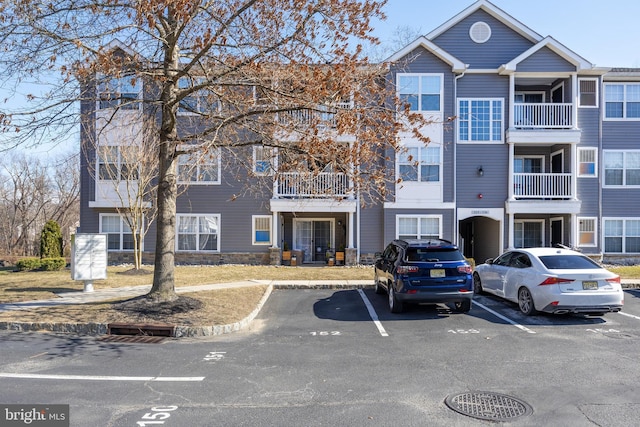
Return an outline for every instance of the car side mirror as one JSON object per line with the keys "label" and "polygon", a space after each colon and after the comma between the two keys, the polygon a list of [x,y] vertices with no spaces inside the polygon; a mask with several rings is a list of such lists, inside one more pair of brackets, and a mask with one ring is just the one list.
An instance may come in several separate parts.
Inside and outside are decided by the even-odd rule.
{"label": "car side mirror", "polygon": [[493,258],[489,258],[485,260],[485,263],[490,265],[493,264],[494,260]]}

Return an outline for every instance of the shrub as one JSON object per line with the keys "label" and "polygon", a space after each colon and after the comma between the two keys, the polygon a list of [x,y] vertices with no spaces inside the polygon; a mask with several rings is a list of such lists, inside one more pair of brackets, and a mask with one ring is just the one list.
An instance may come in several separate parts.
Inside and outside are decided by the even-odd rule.
{"label": "shrub", "polygon": [[58,271],[64,269],[66,265],[66,260],[61,257],[56,258],[49,258],[41,259],[41,264],[40,268],[45,271]]}
{"label": "shrub", "polygon": [[39,269],[41,266],[41,260],[38,258],[25,258],[18,260],[16,263],[16,267],[18,271],[25,271]]}
{"label": "shrub", "polygon": [[63,253],[62,244],[63,239],[60,227],[57,222],[53,220],[48,220],[41,233],[40,246],[40,254],[41,258],[57,258],[62,257]]}

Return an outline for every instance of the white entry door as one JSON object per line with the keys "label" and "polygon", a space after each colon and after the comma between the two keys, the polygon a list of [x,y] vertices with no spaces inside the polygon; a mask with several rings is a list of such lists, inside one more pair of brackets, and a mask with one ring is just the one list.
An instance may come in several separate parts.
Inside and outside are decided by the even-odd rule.
{"label": "white entry door", "polygon": [[294,250],[304,250],[304,262],[324,262],[326,251],[330,249],[335,250],[333,239],[333,220],[299,219],[294,219]]}

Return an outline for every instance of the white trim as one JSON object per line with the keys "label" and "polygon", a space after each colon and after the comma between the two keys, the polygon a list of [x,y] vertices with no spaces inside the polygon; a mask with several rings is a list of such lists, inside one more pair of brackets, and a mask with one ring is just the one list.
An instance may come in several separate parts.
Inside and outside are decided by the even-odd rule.
{"label": "white trim", "polygon": [[[622,189],[636,189],[640,188],[640,185],[628,185],[624,183],[626,179],[626,168],[624,159],[625,153],[640,153],[640,150],[608,150],[603,150],[603,155],[602,166],[603,172],[602,189],[616,189],[614,188]],[[606,184],[606,170],[607,170],[605,161],[606,153],[623,153],[623,160],[622,175],[623,183],[621,184],[610,185]]]}
{"label": "white trim", "polygon": [[549,228],[549,242],[552,243],[552,236],[553,238],[552,232],[552,228],[553,222],[558,221],[560,221],[561,232],[560,233],[562,239],[564,239],[564,217],[551,217],[549,220],[550,225]]}
{"label": "white trim", "polygon": [[[505,131],[507,124],[505,122],[506,118],[505,107],[505,98],[488,98],[480,97],[476,98],[462,97],[456,98],[456,111],[457,115],[456,126],[456,143],[461,144],[505,144]],[[460,125],[462,122],[460,110],[460,103],[463,102],[471,103],[473,101],[488,101],[490,104],[490,110],[493,111],[493,102],[497,101],[501,101],[501,119],[500,140],[495,140],[491,138],[487,140],[476,140],[468,139],[462,140],[460,136]],[[489,128],[492,137],[493,135],[493,113],[489,113]],[[465,121],[469,123],[468,135],[471,139],[472,127],[471,125],[472,119],[471,117]],[[471,116],[471,111],[469,111],[469,116]]]}
{"label": "white trim", "polygon": [[[134,231],[130,229],[130,233],[124,233],[124,227],[130,227],[126,220],[121,213],[99,213],[99,233],[107,235],[107,250],[111,252],[132,252],[135,250],[133,248],[129,249],[123,249],[123,238],[124,234],[132,234],[133,236]],[[103,219],[106,217],[117,217],[119,220],[119,224],[120,228],[119,232],[115,232],[103,231]],[[119,249],[108,249],[108,235],[116,235],[117,233],[119,236]],[[140,241],[140,249],[143,250],[144,248],[144,241]],[[144,217],[143,220],[144,223]]]}
{"label": "white trim", "polygon": [[[598,173],[599,166],[598,165],[598,147],[577,147],[576,172],[576,176],[583,178],[597,178],[599,174]],[[594,174],[582,174],[580,171],[580,165],[584,162],[581,162],[581,152],[586,152],[589,151],[594,151]],[[587,161],[583,163],[588,163]]]}
{"label": "white trim", "polygon": [[[602,252],[605,254],[622,254],[627,255],[636,254],[640,253],[640,252],[627,252],[625,249],[625,238],[628,237],[626,233],[626,225],[627,221],[640,221],[640,217],[602,217],[602,223],[601,230]],[[622,237],[622,252],[606,252],[605,229],[606,229],[605,225],[606,221],[623,221],[622,228],[622,236],[610,236],[613,237]]]}
{"label": "white trim", "polygon": [[442,49],[431,41],[423,36],[422,36],[395,53],[382,62],[397,62],[419,47],[422,47],[439,58],[452,67],[452,72],[464,72],[468,66],[447,52]]}
{"label": "white trim", "polygon": [[560,149],[553,152],[551,152],[549,160],[549,169],[553,174],[553,158],[556,156],[560,155],[561,157],[561,161],[562,171],[558,173],[564,173],[565,167],[565,151],[564,149]]}
{"label": "white trim", "polygon": [[[217,213],[180,213],[176,214],[175,243],[175,251],[185,253],[189,252],[210,253],[219,253],[221,245],[221,214]],[[217,230],[216,234],[217,240],[217,249],[207,250],[199,249],[199,237],[200,233],[199,228],[199,220],[203,217],[213,217],[217,219]],[[180,234],[193,234],[191,233],[180,233],[179,224],[180,217],[194,217],[198,219],[197,229],[195,233],[196,235],[196,249],[179,249],[179,238]]]}
{"label": "white trim", "polygon": [[[444,73],[404,73],[398,72],[396,75],[396,95],[399,99],[401,86],[399,82],[401,77],[418,77],[418,110],[409,110],[411,111],[423,114],[434,114],[443,112],[444,104]],[[424,110],[420,108],[422,103],[422,94],[435,95],[435,93],[427,93],[422,91],[422,77],[438,77],[440,85],[439,92],[439,106],[438,110]]]}
{"label": "white trim", "polygon": [[[215,165],[217,170],[217,177],[215,181],[207,181],[201,180],[191,181],[181,180],[179,171],[180,165],[180,157],[185,156],[189,156],[193,155],[199,157],[198,149],[196,148],[195,150],[179,155],[177,159],[176,172],[177,184],[180,185],[190,186],[213,185],[221,185],[221,152],[222,152],[220,148],[214,148],[215,152],[216,151],[214,163],[204,163],[207,165]],[[199,171],[201,166],[199,162],[196,166],[196,176],[200,175]]]}
{"label": "white trim", "polygon": [[[596,77],[578,77],[578,94],[577,98],[578,104],[578,108],[598,108],[600,101],[600,88],[599,79]],[[581,97],[580,82],[584,80],[585,81],[595,81],[595,105],[581,105]]]}
{"label": "white trim", "polygon": [[[489,41],[492,35],[492,31],[491,26],[487,23],[483,21],[478,21],[471,25],[469,32],[469,36],[472,41],[476,43],[481,44],[485,43]],[[481,38],[477,37],[480,33],[484,33]]]}
{"label": "white trim", "polygon": [[513,224],[514,242],[513,240],[514,248],[519,249],[523,249],[526,247],[516,247],[515,244],[516,239],[515,230],[515,224],[534,223],[541,223],[540,236],[540,245],[535,245],[537,246],[544,247],[546,244],[545,237],[545,231],[546,221],[543,219],[514,219]]}

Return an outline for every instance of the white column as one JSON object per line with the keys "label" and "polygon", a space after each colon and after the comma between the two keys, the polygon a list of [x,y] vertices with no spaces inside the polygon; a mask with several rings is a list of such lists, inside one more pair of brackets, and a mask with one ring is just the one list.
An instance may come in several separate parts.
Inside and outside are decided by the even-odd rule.
{"label": "white column", "polygon": [[274,248],[278,248],[279,246],[279,238],[280,220],[280,216],[279,212],[273,212],[272,215],[272,247]]}
{"label": "white column", "polygon": [[509,250],[514,249],[514,214],[507,214],[508,222],[508,248]]}
{"label": "white column", "polygon": [[578,228],[577,215],[575,214],[571,214],[570,217],[570,237],[569,246],[573,248],[578,246],[578,234],[577,236]]}
{"label": "white column", "polygon": [[578,200],[577,193],[577,181],[578,169],[577,148],[577,144],[571,144],[572,169],[572,173],[571,177],[572,179],[571,186],[572,196],[572,200]]}
{"label": "white column", "polygon": [[508,200],[515,201],[514,192],[514,164],[515,148],[513,143],[509,143],[508,168]]}
{"label": "white column", "polygon": [[347,213],[348,218],[347,239],[347,247],[350,248],[354,248],[354,215],[351,211]]}

